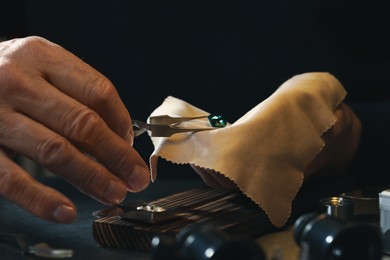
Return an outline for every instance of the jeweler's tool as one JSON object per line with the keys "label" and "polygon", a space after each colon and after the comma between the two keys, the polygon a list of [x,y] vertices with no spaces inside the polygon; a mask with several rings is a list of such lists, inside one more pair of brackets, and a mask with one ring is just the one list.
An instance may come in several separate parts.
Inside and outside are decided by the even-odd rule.
{"label": "jeweler's tool", "polygon": [[[146,123],[138,120],[133,120],[134,135],[136,137],[147,131],[150,131],[152,137],[169,137],[174,134],[178,133],[189,132],[195,132],[209,130],[213,130],[217,128],[226,127],[227,123],[222,116],[210,114],[211,115],[205,115],[193,117],[172,117],[167,115],[155,116],[149,118],[150,123]],[[211,127],[196,128],[192,128],[180,127],[179,124],[185,122],[197,119],[201,119],[207,117]]]}

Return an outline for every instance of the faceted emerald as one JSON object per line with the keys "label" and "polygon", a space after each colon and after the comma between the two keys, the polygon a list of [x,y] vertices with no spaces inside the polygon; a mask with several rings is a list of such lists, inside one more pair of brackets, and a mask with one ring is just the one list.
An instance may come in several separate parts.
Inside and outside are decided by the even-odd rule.
{"label": "faceted emerald", "polygon": [[225,127],[227,124],[226,120],[220,115],[218,115],[210,114],[208,117],[209,123],[210,121],[211,126],[216,127]]}

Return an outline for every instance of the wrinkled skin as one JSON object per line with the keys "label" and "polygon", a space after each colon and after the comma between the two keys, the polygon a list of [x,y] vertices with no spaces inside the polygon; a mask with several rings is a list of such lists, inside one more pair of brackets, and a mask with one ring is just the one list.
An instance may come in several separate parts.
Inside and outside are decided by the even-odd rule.
{"label": "wrinkled skin", "polygon": [[39,37],[29,37],[0,42],[0,195],[13,202],[37,216],[46,220],[61,223],[70,223],[76,218],[76,207],[69,199],[59,192],[38,182],[10,158],[15,154],[21,154],[37,162],[55,174],[62,177],[90,196],[107,205],[118,204],[124,199],[128,191],[134,192],[142,190],[149,185],[149,173],[147,165],[140,156],[132,147],[133,133],[130,116],[112,83],[105,77],[78,58],[59,46]]}
{"label": "wrinkled skin", "polygon": [[[359,144],[361,132],[361,123],[359,119],[349,106],[343,103],[336,108],[335,113],[337,120],[333,127],[323,134],[321,138],[325,141],[325,146],[321,152],[305,167],[304,171],[305,181],[312,180],[316,178],[343,174],[355,156]],[[193,169],[199,174],[206,184],[212,187],[222,187],[233,190],[237,189],[237,186],[230,180],[221,174],[214,171],[197,167],[192,165]]]}

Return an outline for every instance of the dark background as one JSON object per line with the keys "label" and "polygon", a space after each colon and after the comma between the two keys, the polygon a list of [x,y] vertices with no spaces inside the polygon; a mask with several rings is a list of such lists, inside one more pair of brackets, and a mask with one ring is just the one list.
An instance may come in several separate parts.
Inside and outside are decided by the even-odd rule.
{"label": "dark background", "polygon": [[[372,183],[385,185],[390,184],[388,167],[390,140],[390,107],[388,89],[390,85],[390,44],[389,39],[390,1],[386,0],[261,0],[251,1],[217,0],[157,0],[45,0],[0,0],[0,39],[38,35],[63,46],[103,73],[114,83],[133,118],[145,120],[156,107],[170,94],[209,112],[222,114],[232,123],[270,95],[285,81],[296,74],[315,71],[326,71],[335,75],[342,83],[348,92],[347,101],[356,110],[363,123],[363,136],[361,147],[350,171],[359,178],[360,184],[366,186]],[[74,224],[67,226],[47,223],[30,215],[12,203],[0,199],[0,227],[3,232],[22,232],[40,242],[50,242],[52,246],[60,248],[74,248],[77,254],[75,259],[122,259],[126,258],[149,259],[145,255],[102,248],[93,239],[91,229],[91,212],[100,209],[102,205],[52,177],[48,185],[57,188],[76,202],[80,210],[78,219]],[[292,207],[297,211],[312,205],[324,196],[323,191],[339,194],[344,188],[353,186],[350,178],[325,183],[320,181],[305,189],[301,189]],[[148,200],[191,187],[195,180],[162,180],[153,188],[128,197],[132,200]],[[196,174],[185,165],[175,165],[161,160],[159,164],[159,178],[199,178]],[[137,138],[134,145],[147,162],[153,150],[149,137],[144,135]]]}
{"label": "dark background", "polygon": [[[209,112],[222,114],[229,122],[233,122],[274,92],[277,87],[295,74],[316,71],[326,71],[335,75],[343,84],[348,91],[347,102],[374,102],[388,98],[387,94],[390,81],[390,56],[388,34],[390,4],[385,0],[364,1],[310,0],[235,1],[231,0],[165,1],[136,0],[132,1],[120,0],[102,1],[37,0],[33,1],[2,1],[0,12],[0,35],[10,38],[31,35],[39,35],[63,46],[97,69],[113,81],[133,118],[144,120],[170,94]],[[135,146],[146,161],[154,148],[146,135],[135,139]],[[159,166],[160,177],[173,177],[182,172],[182,166],[173,166],[169,163],[161,162]],[[187,177],[194,173],[188,171]]]}

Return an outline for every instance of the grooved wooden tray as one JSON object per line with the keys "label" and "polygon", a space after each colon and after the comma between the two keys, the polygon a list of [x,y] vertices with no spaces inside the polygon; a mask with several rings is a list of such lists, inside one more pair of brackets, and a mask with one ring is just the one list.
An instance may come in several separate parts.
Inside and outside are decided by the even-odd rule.
{"label": "grooved wooden tray", "polygon": [[158,220],[154,223],[130,219],[126,219],[120,216],[126,211],[126,207],[134,211],[136,205],[123,205],[124,207],[120,209],[118,215],[109,216],[98,218],[93,221],[93,235],[95,240],[102,246],[126,249],[137,251],[149,252],[151,249],[151,240],[156,235],[175,235],[183,228],[190,224],[202,222],[214,225],[231,235],[238,235],[247,238],[255,238],[259,236],[276,230],[262,209],[241,193],[207,187],[200,187],[166,196],[148,203],[160,206],[166,209],[165,214],[168,214],[168,219]]}

